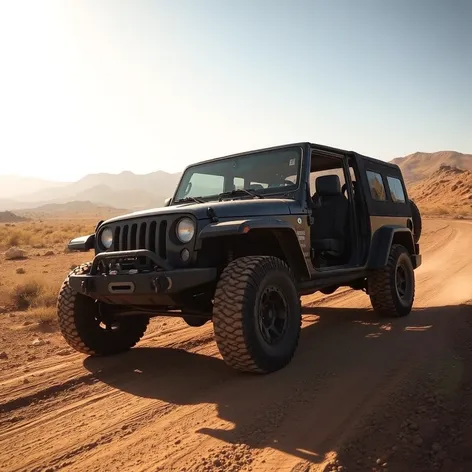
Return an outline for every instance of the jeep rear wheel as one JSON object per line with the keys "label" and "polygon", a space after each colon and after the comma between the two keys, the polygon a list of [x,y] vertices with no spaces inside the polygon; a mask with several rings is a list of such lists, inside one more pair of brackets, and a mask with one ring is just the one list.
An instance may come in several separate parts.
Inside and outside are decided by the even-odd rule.
{"label": "jeep rear wheel", "polygon": [[[108,355],[126,351],[135,345],[143,337],[150,319],[145,316],[127,316],[119,317],[103,316],[100,312],[99,305],[91,298],[77,292],[70,287],[68,276],[62,286],[59,293],[57,308],[60,329],[67,343],[76,350],[82,353],[92,355]],[[86,264],[74,269],[73,274],[86,274],[90,269],[90,264]]]}
{"label": "jeep rear wheel", "polygon": [[413,266],[410,257],[409,253],[406,248],[400,245],[393,245],[390,251],[387,265],[383,268],[375,271],[368,277],[368,289],[371,302],[375,312],[381,316],[388,317],[399,317],[408,315],[411,311],[413,305],[415,293],[415,278]]}
{"label": "jeep rear wheel", "polygon": [[220,352],[225,362],[231,367],[241,371],[261,373],[269,373],[285,367],[291,360],[297,348],[301,327],[301,309],[300,300],[293,278],[287,265],[280,259],[268,256],[252,256],[235,259],[225,268],[217,285],[214,304],[213,321],[216,341]]}

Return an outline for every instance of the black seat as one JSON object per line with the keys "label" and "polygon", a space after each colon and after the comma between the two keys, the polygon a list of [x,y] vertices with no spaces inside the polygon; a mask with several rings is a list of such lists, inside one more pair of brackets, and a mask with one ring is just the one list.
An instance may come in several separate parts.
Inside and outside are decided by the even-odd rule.
{"label": "black seat", "polygon": [[314,208],[313,209],[314,223],[311,228],[311,244],[315,252],[321,252],[334,257],[340,257],[345,254],[349,204],[347,200],[342,193],[340,180],[337,175],[318,176],[315,184],[316,188],[316,192],[313,197]]}

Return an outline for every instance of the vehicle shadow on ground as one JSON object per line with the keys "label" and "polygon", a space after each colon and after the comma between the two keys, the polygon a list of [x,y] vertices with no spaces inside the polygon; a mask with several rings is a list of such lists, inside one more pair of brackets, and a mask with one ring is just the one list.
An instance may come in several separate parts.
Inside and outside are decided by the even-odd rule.
{"label": "vehicle shadow on ground", "polygon": [[221,359],[171,348],[135,348],[124,354],[109,358],[86,358],[83,365],[99,380],[113,387],[137,396],[156,399],[178,405],[213,403],[217,406],[218,418],[234,424],[233,429],[217,429],[201,428],[198,432],[232,443],[245,444],[255,448],[271,447],[312,463],[321,462],[343,434],[346,421],[356,421],[354,417],[366,402],[371,402],[376,385],[384,374],[405,364],[426,346],[438,346],[445,334],[444,328],[461,309],[461,305],[418,309],[406,318],[380,321],[370,309],[304,308],[304,320],[308,325],[303,329],[298,350],[291,364],[281,371],[265,376],[238,373],[227,367]]}

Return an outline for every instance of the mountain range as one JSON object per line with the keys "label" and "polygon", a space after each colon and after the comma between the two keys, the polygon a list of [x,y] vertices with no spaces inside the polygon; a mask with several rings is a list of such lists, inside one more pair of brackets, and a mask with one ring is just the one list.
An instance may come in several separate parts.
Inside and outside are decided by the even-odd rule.
{"label": "mountain range", "polygon": [[[161,206],[165,198],[172,195],[181,175],[180,173],[168,173],[161,171],[145,174],[136,174],[132,172],[126,171],[119,174],[90,174],[76,182],[64,183],[53,182],[51,185],[46,181],[10,176],[1,179],[9,181],[9,187],[2,188],[0,180],[0,210],[21,210],[32,209],[49,204],[63,204],[71,202],[91,202],[97,205],[130,210]],[[13,196],[9,191],[13,186],[16,190]]]}
{"label": "mountain range", "polygon": [[[115,209],[133,210],[158,207],[163,204],[164,199],[172,195],[182,174],[159,171],[147,174],[138,174],[128,171],[117,174],[100,173],[88,175],[75,182],[57,182],[45,180],[12,176],[0,176],[0,210],[23,210],[23,214],[36,211],[47,212],[71,211],[75,212],[96,210]],[[433,153],[418,152],[402,157],[395,158],[392,162],[400,166],[411,194],[421,202],[425,191],[429,196],[429,203],[435,202],[434,192],[441,194],[442,189],[448,192],[455,187],[456,179],[462,189],[459,201],[469,203],[468,188],[464,182],[469,182],[469,176],[467,172],[462,176],[453,169],[472,172],[472,154],[465,154],[453,151],[442,151]],[[432,194],[426,191],[432,186],[436,186]]]}

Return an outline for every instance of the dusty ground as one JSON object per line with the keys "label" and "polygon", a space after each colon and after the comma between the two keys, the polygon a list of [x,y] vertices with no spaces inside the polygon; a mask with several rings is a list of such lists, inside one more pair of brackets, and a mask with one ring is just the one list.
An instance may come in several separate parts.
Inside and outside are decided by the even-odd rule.
{"label": "dusty ground", "polygon": [[[131,352],[108,359],[89,358],[70,351],[57,333],[45,331],[22,313],[0,314],[0,349],[7,357],[0,360],[0,470],[11,471],[267,471],[420,471],[472,471],[472,304],[472,223],[466,221],[426,221],[422,245],[424,263],[417,273],[417,295],[414,313],[406,319],[380,323],[370,310],[368,297],[362,293],[341,290],[330,297],[313,296],[305,298],[305,318],[299,351],[289,367],[273,375],[263,377],[239,374],[225,367],[218,354],[209,324],[201,328],[189,328],[179,320],[155,319],[144,340]],[[68,259],[51,264],[50,269],[62,276],[75,256],[59,256]]]}
{"label": "dusty ground", "polygon": [[[98,218],[88,217],[39,220],[34,220],[22,223],[0,224],[0,312],[6,308],[10,310],[11,301],[10,296],[16,286],[32,280],[39,281],[53,291],[58,291],[61,283],[72,265],[80,264],[84,260],[84,255],[79,253],[66,253],[65,248],[69,240],[76,236],[92,233]],[[5,251],[11,247],[18,247],[25,251],[25,258],[18,260],[6,260]]]}

